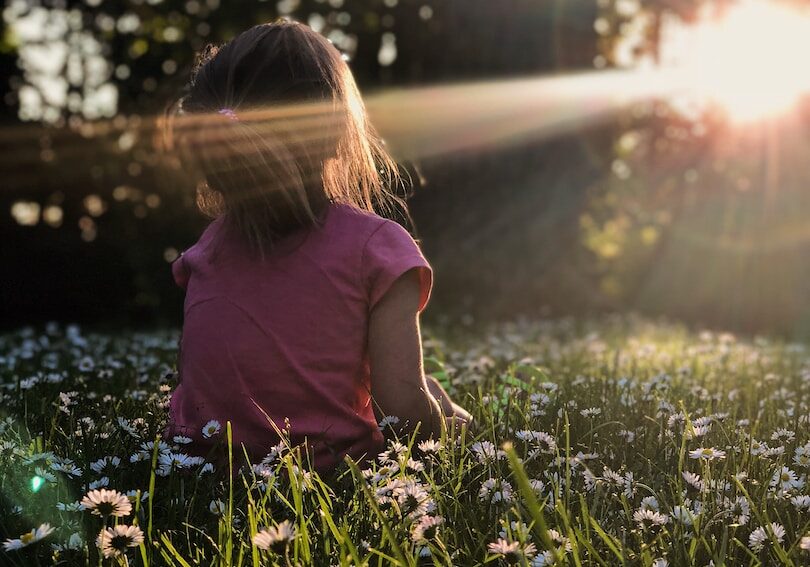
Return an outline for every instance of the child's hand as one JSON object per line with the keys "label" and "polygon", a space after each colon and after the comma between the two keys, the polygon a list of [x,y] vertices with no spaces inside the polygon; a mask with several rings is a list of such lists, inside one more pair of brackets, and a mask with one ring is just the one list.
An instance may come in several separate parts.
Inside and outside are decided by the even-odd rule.
{"label": "child's hand", "polygon": [[472,420],[472,416],[465,409],[454,402],[436,379],[432,376],[426,374],[426,382],[429,392],[439,403],[445,415],[456,418],[469,424]]}
{"label": "child's hand", "polygon": [[453,435],[458,438],[465,437],[469,439],[478,435],[478,422],[476,421],[470,416],[466,419],[454,415],[445,418],[445,422],[448,435]]}
{"label": "child's hand", "polygon": [[439,403],[444,413],[449,416],[454,414],[453,404],[449,397],[449,396],[437,380],[432,375],[426,375],[425,377],[428,391]]}

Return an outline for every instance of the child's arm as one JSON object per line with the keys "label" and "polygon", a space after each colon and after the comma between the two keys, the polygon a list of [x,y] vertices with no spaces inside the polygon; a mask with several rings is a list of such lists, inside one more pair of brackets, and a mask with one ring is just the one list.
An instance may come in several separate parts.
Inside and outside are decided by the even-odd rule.
{"label": "child's arm", "polygon": [[[407,432],[412,432],[417,422],[421,422],[418,436],[422,438],[433,437],[438,438],[446,424],[442,418],[440,402],[431,394],[431,386],[424,376],[420,330],[417,310],[420,298],[419,278],[415,270],[410,270],[395,281],[371,311],[368,338],[372,397],[382,414],[398,416],[402,422],[407,422],[405,428]],[[448,419],[457,419],[454,411]]]}

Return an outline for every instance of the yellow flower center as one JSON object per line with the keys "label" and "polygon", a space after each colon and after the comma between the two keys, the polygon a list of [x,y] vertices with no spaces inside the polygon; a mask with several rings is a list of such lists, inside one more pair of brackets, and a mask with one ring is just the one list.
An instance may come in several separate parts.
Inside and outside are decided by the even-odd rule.
{"label": "yellow flower center", "polygon": [[32,531],[28,533],[24,534],[20,537],[21,542],[25,545],[27,545],[34,541],[35,537],[35,535]]}

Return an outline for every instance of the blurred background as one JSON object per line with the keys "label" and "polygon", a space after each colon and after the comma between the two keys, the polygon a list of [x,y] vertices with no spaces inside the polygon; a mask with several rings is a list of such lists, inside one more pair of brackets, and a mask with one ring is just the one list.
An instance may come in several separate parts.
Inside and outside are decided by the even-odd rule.
{"label": "blurred background", "polygon": [[[410,203],[414,232],[436,272],[435,289],[424,319],[473,325],[482,320],[527,316],[587,315],[609,311],[636,311],[716,328],[810,338],[810,118],[810,73],[804,59],[810,51],[810,17],[807,2],[736,0],[299,0],[226,2],[219,0],[10,0],[2,10],[0,141],[0,324],[4,329],[54,320],[103,327],[150,327],[181,324],[183,295],[172,280],[168,263],[194,242],[207,222],[193,206],[194,186],[162,160],[152,123],[188,80],[195,53],[209,42],[222,43],[246,28],[282,16],[304,22],[330,39],[349,62],[379,130],[415,183]],[[406,126],[421,126],[420,139]]]}

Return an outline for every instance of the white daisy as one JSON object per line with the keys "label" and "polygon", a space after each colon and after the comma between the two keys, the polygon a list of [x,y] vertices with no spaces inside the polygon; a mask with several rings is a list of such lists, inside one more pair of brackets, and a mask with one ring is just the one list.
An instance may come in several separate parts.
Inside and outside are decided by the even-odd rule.
{"label": "white daisy", "polygon": [[65,503],[59,502],[56,504],[56,508],[61,511],[74,512],[82,511],[86,508],[78,501],[71,503]]}
{"label": "white daisy", "polygon": [[419,544],[424,544],[433,539],[437,534],[439,525],[443,523],[444,519],[440,516],[433,516],[423,515],[414,526],[411,533],[411,538],[414,543]]}
{"label": "white daisy", "polygon": [[557,546],[556,551],[558,556],[565,555],[563,554],[572,551],[573,547],[568,538],[564,536],[558,531],[554,529],[548,529],[547,533],[549,537]]}
{"label": "white daisy", "polygon": [[425,470],[424,464],[420,461],[408,458],[404,465],[406,469],[415,472],[421,472]]}
{"label": "white daisy", "polygon": [[432,506],[432,500],[429,494],[420,483],[416,481],[409,480],[393,489],[392,495],[397,501],[402,512],[406,515],[412,518],[417,518],[426,514]]}
{"label": "white daisy", "polygon": [[741,495],[732,500],[724,499],[724,503],[726,510],[731,516],[732,522],[741,525],[746,525],[750,519],[750,505],[747,499]]}
{"label": "white daisy", "polygon": [[598,479],[592,471],[586,467],[582,473],[583,480],[586,491],[591,492],[595,489]]}
{"label": "white daisy", "polygon": [[131,436],[137,438],[140,436],[136,428],[126,419],[122,417],[118,417],[117,420],[118,423],[121,428],[122,429]]}
{"label": "white daisy", "polygon": [[138,547],[144,540],[144,535],[142,531],[138,526],[132,525],[117,525],[110,528],[106,528],[102,530],[96,540],[96,545],[98,546],[105,558],[117,557],[123,555],[129,547]]}
{"label": "white daisy", "polygon": [[687,483],[698,490],[703,491],[705,487],[704,483],[699,475],[688,471],[683,471],[682,476]]}
{"label": "white daisy", "polygon": [[640,504],[640,509],[645,509],[655,511],[659,511],[659,505],[657,499],[653,496],[648,496],[643,498]]}
{"label": "white daisy", "polygon": [[159,465],[168,468],[183,469],[193,465],[194,462],[190,456],[184,453],[177,453],[172,452],[159,455],[158,461]]}
{"label": "white daisy", "polygon": [[77,366],[80,371],[87,372],[91,371],[95,365],[93,359],[88,356],[84,356],[78,363]]}
{"label": "white daisy", "polygon": [[530,567],[544,567],[549,566],[554,564],[554,557],[551,551],[545,550],[531,559],[530,564],[529,562]]}
{"label": "white daisy", "polygon": [[70,476],[77,477],[81,476],[83,472],[82,469],[78,468],[71,459],[63,458],[57,458],[50,466],[51,469],[57,472],[61,472]]}
{"label": "white daisy", "polygon": [[443,446],[441,442],[432,439],[428,439],[421,442],[417,445],[420,450],[426,453],[436,453],[440,451]]}
{"label": "white daisy", "polygon": [[[766,542],[771,541],[771,536],[766,528],[767,527],[759,527],[752,531],[749,537],[749,546],[752,551],[759,552],[764,548]],[[773,521],[770,525],[770,530],[776,542],[781,544],[784,538],[786,532],[783,526]]]}
{"label": "white daisy", "polygon": [[96,473],[101,474],[108,467],[113,469],[119,467],[120,463],[120,458],[116,456],[106,456],[90,464],[90,468]]}
{"label": "white daisy", "polygon": [[55,529],[47,523],[44,523],[27,533],[23,534],[18,538],[12,539],[7,539],[3,544],[5,550],[8,551],[19,549],[35,543],[43,539],[52,533]]}
{"label": "white daisy", "polygon": [[259,549],[281,551],[295,538],[296,534],[295,526],[291,524],[287,519],[275,526],[264,528],[258,531],[253,537],[253,542]]}
{"label": "white daisy", "polygon": [[769,449],[767,444],[758,440],[751,438],[750,451],[752,455],[760,455],[765,453]]}
{"label": "white daisy", "polygon": [[382,431],[387,427],[392,427],[390,426],[396,425],[400,422],[400,418],[394,415],[390,415],[383,417],[380,421],[378,425],[379,430]]}
{"label": "white daisy", "polygon": [[803,483],[799,479],[796,473],[787,467],[781,467],[781,469],[775,473],[771,480],[770,485],[773,488],[778,488],[784,491],[789,491],[801,487]]}
{"label": "white daisy", "polygon": [[772,457],[779,456],[783,455],[785,451],[785,447],[780,445],[776,447],[769,447],[764,451],[763,456],[768,457]]}
{"label": "white daisy", "polygon": [[202,428],[202,434],[204,438],[210,438],[218,434],[221,430],[221,425],[219,421],[215,420],[209,420]]}
{"label": "white daisy", "polygon": [[109,485],[109,477],[105,476],[91,482],[87,486],[87,490],[93,490],[105,487]]}
{"label": "white daisy", "polygon": [[668,516],[657,511],[646,509],[637,509],[633,515],[633,520],[643,529],[653,529],[665,525],[669,520]]}
{"label": "white daisy", "polygon": [[806,468],[810,468],[810,452],[805,451],[798,447],[795,451],[793,462],[798,466]]}
{"label": "white daisy", "polygon": [[749,546],[753,551],[758,552],[762,550],[766,541],[768,537],[766,530],[763,527],[759,527],[753,530],[749,536]]}
{"label": "white daisy", "polygon": [[534,556],[536,552],[536,547],[532,543],[523,546],[517,541],[510,541],[500,538],[493,542],[489,543],[487,547],[488,551],[492,554],[501,556],[510,562],[516,562],[523,558],[530,558]]}
{"label": "white daisy", "polygon": [[791,502],[797,510],[801,510],[810,511],[810,496],[806,495],[799,495],[791,498]]}
{"label": "white daisy", "polygon": [[710,416],[705,416],[694,419],[692,422],[693,427],[698,428],[705,427],[713,422],[713,418]]}
{"label": "white daisy", "polygon": [[473,443],[469,448],[473,452],[480,463],[484,463],[488,461],[493,461],[505,457],[505,452],[496,448],[496,447],[492,442],[484,440]]}
{"label": "white daisy", "polygon": [[132,504],[127,496],[115,490],[110,490],[103,489],[99,490],[92,490],[85,495],[81,502],[85,509],[90,510],[93,514],[101,516],[110,516],[123,517],[129,515],[132,510]]}
{"label": "white daisy", "polygon": [[789,442],[795,439],[795,432],[791,430],[784,428],[779,428],[771,434],[771,439],[779,441]]}
{"label": "white daisy", "polygon": [[151,455],[144,451],[140,451],[135,453],[130,456],[130,463],[135,463],[143,461],[151,460]]}
{"label": "white daisy", "polygon": [[516,433],[516,436],[520,439],[530,442],[537,445],[539,452],[546,454],[556,454],[557,450],[557,445],[555,439],[548,432],[529,430],[521,430]]}
{"label": "white daisy", "polygon": [[226,510],[226,506],[224,502],[218,499],[215,499],[210,502],[209,506],[209,510],[212,514],[217,515],[223,515]]}
{"label": "white daisy", "polygon": [[[635,496],[637,484],[634,478],[632,471],[625,472],[624,481],[624,493],[627,498],[631,499]],[[642,506],[643,508],[643,501]]]}
{"label": "white daisy", "polygon": [[695,516],[689,508],[685,506],[677,505],[672,508],[671,516],[677,521],[686,526],[692,526],[695,520]]}
{"label": "white daisy", "polygon": [[394,440],[389,443],[388,449],[378,454],[378,460],[381,464],[388,465],[399,462],[408,452],[408,447],[398,441]]}
{"label": "white daisy", "polygon": [[484,501],[508,503],[512,501],[512,485],[507,481],[502,479],[488,478],[482,485],[479,491],[479,499]]}
{"label": "white daisy", "polygon": [[711,430],[713,424],[709,423],[704,425],[697,426],[693,421],[692,427],[687,429],[685,433],[685,437],[689,440],[704,436],[708,434]]}
{"label": "white daisy", "polygon": [[610,485],[615,486],[619,488],[625,488],[625,478],[620,474],[605,466],[603,470],[603,480]]}
{"label": "white daisy", "polygon": [[726,454],[724,451],[709,447],[710,448],[700,448],[690,451],[689,452],[689,456],[694,459],[700,459],[709,461],[714,460],[719,460],[725,458]]}

